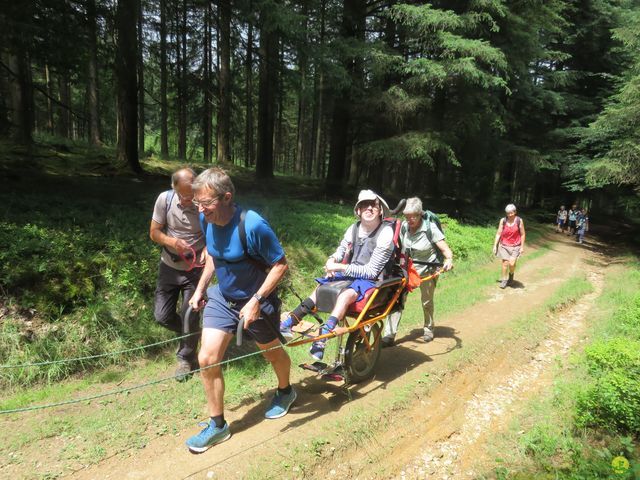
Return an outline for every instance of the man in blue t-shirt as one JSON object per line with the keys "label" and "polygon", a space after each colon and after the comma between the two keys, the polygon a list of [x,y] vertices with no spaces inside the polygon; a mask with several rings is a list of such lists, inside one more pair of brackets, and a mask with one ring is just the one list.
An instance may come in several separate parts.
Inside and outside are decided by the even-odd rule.
{"label": "man in blue t-shirt", "polygon": [[[247,211],[244,218],[244,231],[246,235],[246,252],[242,241],[240,228],[242,209],[234,203],[235,188],[228,174],[220,168],[210,168],[199,175],[193,183],[194,202],[200,213],[200,220],[206,243],[206,260],[201,279],[190,301],[193,309],[199,309],[205,290],[208,298],[204,311],[200,353],[198,357],[203,382],[211,420],[201,432],[187,440],[186,444],[191,451],[199,453],[229,438],[231,434],[224,416],[224,381],[221,365],[212,366],[222,361],[226,350],[237,328],[240,318],[244,319],[245,327],[274,368],[278,381],[278,388],[265,415],[270,420],[287,414],[297,395],[290,383],[290,358],[282,348],[270,349],[279,345],[279,327],[280,301],[275,293],[275,288],[288,269],[284,251],[269,224],[257,212]],[[219,284],[209,287],[214,272]]]}

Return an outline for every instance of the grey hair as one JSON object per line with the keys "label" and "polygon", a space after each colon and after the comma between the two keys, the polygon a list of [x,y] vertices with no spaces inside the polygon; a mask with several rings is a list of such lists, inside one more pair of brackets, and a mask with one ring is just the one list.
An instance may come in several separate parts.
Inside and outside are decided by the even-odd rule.
{"label": "grey hair", "polygon": [[416,214],[423,215],[423,206],[421,200],[417,197],[414,197],[407,199],[405,207],[402,214]]}
{"label": "grey hair", "polygon": [[505,207],[505,211],[506,213],[513,212],[517,211],[517,209],[515,205],[513,204],[509,204]]}
{"label": "grey hair", "polygon": [[233,196],[235,193],[235,187],[229,175],[222,169],[218,167],[212,167],[200,173],[194,181],[192,187],[194,192],[197,192],[206,188],[215,192],[218,194],[223,194],[230,192]]}
{"label": "grey hair", "polygon": [[196,174],[194,170],[188,167],[186,167],[178,170],[173,173],[171,177],[171,186],[174,190],[178,185],[178,184],[185,181],[189,181],[191,182],[196,178]]}

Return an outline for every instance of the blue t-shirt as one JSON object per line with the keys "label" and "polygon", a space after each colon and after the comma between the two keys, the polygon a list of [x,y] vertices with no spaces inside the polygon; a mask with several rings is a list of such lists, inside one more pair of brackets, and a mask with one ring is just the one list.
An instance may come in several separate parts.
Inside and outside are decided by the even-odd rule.
{"label": "blue t-shirt", "polygon": [[[203,214],[200,214],[200,223],[205,234],[207,251],[213,259],[220,290],[225,297],[230,300],[246,300],[256,293],[266,278],[266,274],[256,263],[246,258],[238,231],[242,209],[238,206],[234,215],[230,222],[225,227],[207,223]],[[254,259],[261,259],[266,264],[271,266],[284,257],[285,253],[275,234],[267,221],[254,211],[248,210],[245,217],[245,228],[248,254]]]}

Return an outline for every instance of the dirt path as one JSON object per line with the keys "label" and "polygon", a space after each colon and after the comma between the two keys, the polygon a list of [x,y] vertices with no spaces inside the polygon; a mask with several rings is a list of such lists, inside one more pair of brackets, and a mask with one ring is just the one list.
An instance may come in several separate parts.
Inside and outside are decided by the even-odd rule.
{"label": "dirt path", "polygon": [[[507,412],[533,392],[546,386],[550,364],[555,355],[565,355],[578,339],[587,310],[600,291],[602,267],[594,263],[597,253],[558,236],[547,253],[524,264],[516,274],[521,287],[495,291],[490,300],[442,320],[436,331],[436,340],[428,345],[418,341],[419,331],[412,332],[400,339],[397,347],[383,350],[375,379],[351,388],[351,401],[337,384],[327,383],[298,372],[295,380],[299,395],[296,405],[285,418],[269,422],[262,418],[265,401],[244,405],[226,412],[233,434],[231,439],[200,455],[188,454],[183,441],[196,432],[196,428],[152,441],[142,450],[132,451],[130,457],[116,456],[72,476],[79,479],[214,478],[263,478],[268,476],[268,462],[290,465],[289,478],[454,478],[473,472],[483,455],[483,441],[508,418]],[[314,470],[296,464],[296,449],[314,449],[314,439],[325,438],[340,418],[354,418],[371,409],[379,413],[379,406],[391,401],[403,392],[403,388],[430,374],[446,368],[450,351],[476,347],[491,328],[506,324],[539,307],[555,292],[559,285],[579,271],[586,271],[596,290],[568,314],[555,318],[553,332],[561,332],[532,351],[512,351],[508,347],[498,348],[483,362],[472,362],[460,371],[449,375],[425,399],[412,402],[399,418],[389,414],[389,425],[379,427],[374,441],[363,441],[357,449],[342,449],[330,463]]]}

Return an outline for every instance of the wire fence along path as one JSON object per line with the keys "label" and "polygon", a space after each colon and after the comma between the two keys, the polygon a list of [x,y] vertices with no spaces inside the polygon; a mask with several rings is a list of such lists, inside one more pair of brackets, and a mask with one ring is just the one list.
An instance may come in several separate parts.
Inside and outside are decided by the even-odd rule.
{"label": "wire fence along path", "polygon": [[46,366],[49,365],[70,363],[90,360],[126,354],[131,352],[143,350],[173,342],[195,335],[200,335],[200,331],[192,333],[146,345],[131,348],[123,350],[87,356],[64,359],[31,363],[13,364],[6,364],[0,365],[0,369],[11,369]]}
{"label": "wire fence along path", "polygon": [[[53,403],[10,409],[0,410],[0,414],[7,414],[25,412],[39,410],[90,401],[105,397],[129,392],[171,380],[183,375],[179,374],[170,376],[133,386],[80,398],[67,400]],[[264,350],[260,350],[244,355],[228,359],[205,367],[192,370],[191,374],[215,367],[227,364],[277,349],[284,348],[284,343]]]}

